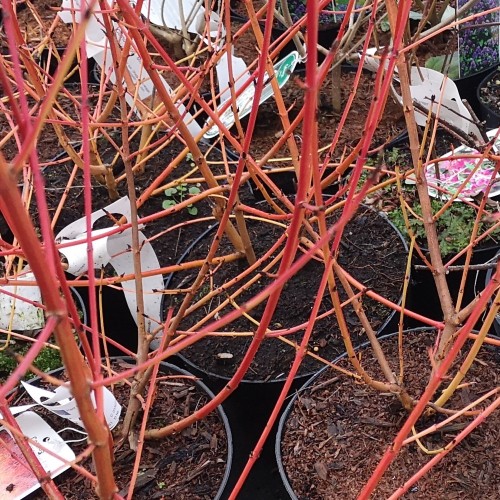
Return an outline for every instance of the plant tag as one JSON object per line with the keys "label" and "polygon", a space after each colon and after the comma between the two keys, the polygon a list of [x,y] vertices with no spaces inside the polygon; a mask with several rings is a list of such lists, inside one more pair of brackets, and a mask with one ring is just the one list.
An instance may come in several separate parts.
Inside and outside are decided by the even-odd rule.
{"label": "plant tag", "polygon": [[[3,292],[5,291],[34,302],[42,303],[41,292],[37,286],[29,286],[9,285],[0,287],[0,328],[11,331],[12,330],[24,331],[41,329],[45,324],[44,312],[41,308],[31,304],[19,298],[14,297]],[[33,273],[30,271],[16,278],[20,281],[36,281]],[[25,267],[24,271],[29,269]]]}
{"label": "plant tag", "polygon": [[[145,0],[142,5],[141,14],[147,18],[150,22],[159,27],[176,30],[182,32],[184,24],[188,33],[199,35],[206,44],[210,45],[211,41],[204,37],[206,21],[206,13],[203,0],[184,0],[172,2],[171,0]],[[220,25],[220,18],[217,12],[211,10],[209,13],[209,38],[225,37],[225,30],[224,26]]]}
{"label": "plant tag", "polygon": [[[44,470],[53,478],[69,468],[68,464],[63,461],[70,462],[75,459],[75,454],[62,438],[38,415],[32,412],[25,412],[15,418],[25,436],[39,443],[49,450],[57,455],[60,459],[30,443],[30,447],[32,448]],[[23,498],[41,486],[11,435],[5,428],[0,428],[0,500],[9,499],[19,499]]]}
{"label": "plant tag", "polygon": [[[293,51],[275,65],[274,70],[278,85],[281,89],[287,83],[293,72],[298,62],[300,62],[300,57],[297,51]],[[248,86],[240,95],[236,100],[238,115],[240,119],[248,115],[251,111],[254,102],[255,86],[251,81]],[[234,114],[231,105],[218,117],[228,130],[235,122]],[[259,106],[273,95],[273,89],[268,74],[266,78],[267,83],[264,87],[259,102]],[[204,135],[204,139],[210,139],[219,135],[220,131],[218,127],[214,125]],[[227,100],[217,107],[219,112],[227,104],[228,100]]]}
{"label": "plant tag", "polygon": [[198,26],[201,25],[205,26],[205,8],[200,0],[183,0],[179,1],[161,0],[145,0],[142,5],[141,14],[150,20],[155,25],[177,30],[182,31],[184,24],[188,32],[194,34],[199,34]]}
{"label": "plant tag", "polygon": [[[137,86],[137,97],[143,101],[148,99],[155,93],[155,86],[144,68],[142,61],[136,52],[131,48],[126,65],[132,80]],[[116,83],[116,75],[113,68],[111,51],[106,40],[104,48],[93,56],[98,65],[104,70],[106,74],[109,74],[111,83]],[[198,135],[201,130],[201,128],[182,103],[177,103],[176,105],[190,133],[194,136]],[[134,95],[128,91],[125,96],[128,104],[133,108],[136,104]],[[160,81],[169,94],[172,94],[172,89],[161,75],[159,76]],[[124,86],[126,87],[125,81]]]}
{"label": "plant tag", "polygon": [[[59,386],[54,392],[31,385],[23,381],[21,383],[23,387],[30,396],[36,403],[62,418],[69,420],[80,427],[84,428],[75,399],[74,399],[68,386]],[[103,386],[104,415],[109,428],[112,429],[117,425],[121,412],[121,406],[117,401],[112,392]],[[94,393],[92,391],[91,396],[94,407],[96,406]]]}
{"label": "plant tag", "polygon": [[[413,100],[419,103],[426,111],[415,109],[415,120],[418,125],[425,126],[429,109],[446,122],[462,130],[467,134],[471,134],[477,138],[481,137],[479,130],[473,121],[470,113],[463,103],[455,82],[438,71],[429,68],[412,66],[410,74],[411,81],[410,92]],[[377,48],[369,48],[363,65],[372,72],[377,72],[380,64],[380,58],[376,56]],[[402,98],[393,87],[395,95],[400,104],[404,103]],[[397,72],[393,78],[397,80]]]}
{"label": "plant tag", "polygon": [[[220,94],[220,102],[224,103],[231,98],[231,92],[229,86],[229,59],[226,51],[221,57],[216,67],[217,76]],[[246,64],[242,58],[231,55],[231,62],[234,81],[234,92],[237,93],[242,88],[243,88],[247,81],[250,80],[251,76]]]}
{"label": "plant tag", "polygon": [[[426,166],[425,174],[427,179],[429,195],[444,200],[449,199],[459,192],[458,197],[453,201],[472,201],[473,197],[485,191],[489,184],[492,184],[488,197],[500,196],[500,176],[496,171],[495,163],[490,160],[481,160],[477,158],[455,158],[450,160],[446,159],[451,156],[480,155],[481,152],[463,145],[442,156],[437,164],[431,164]],[[497,135],[499,129],[488,131],[486,136],[491,140]],[[500,150],[500,138],[497,139],[492,149],[497,155]],[[406,184],[415,184],[415,175],[407,177]]]}
{"label": "plant tag", "polygon": [[[104,50],[104,43],[105,39],[103,35],[105,32],[103,19],[102,15],[96,12],[92,12],[87,24],[85,32],[87,55],[88,58],[92,58],[95,54]],[[61,11],[57,14],[63,22],[67,24],[73,24],[73,19],[76,24],[82,23],[81,3],[80,0],[62,0],[61,7]],[[91,0],[84,0],[86,8],[88,8]]]}
{"label": "plant tag", "polygon": [[[481,160],[477,158],[458,158],[446,161],[446,157],[475,154],[480,155],[479,151],[463,145],[453,151],[446,154],[438,164],[437,173],[435,165],[427,165],[426,170],[429,195],[447,200],[460,191],[458,201],[472,201],[473,197],[485,191],[489,184],[493,183],[489,193],[489,197],[499,196],[500,192],[500,177],[494,162],[490,160]],[[500,152],[500,137],[492,148],[495,153]],[[488,139],[492,139],[498,133],[498,129],[487,132]]]}
{"label": "plant tag", "polygon": [[[114,70],[112,54],[105,33],[103,18],[101,14],[93,12],[88,23],[85,33],[87,56],[94,59],[105,74],[109,76],[111,83],[116,83],[116,75]],[[131,46],[127,60],[126,65],[132,80],[137,87],[138,100],[144,100],[151,97],[154,92],[154,85],[143,65],[139,56]],[[80,0],[62,0],[61,10],[58,14],[63,21],[68,24],[81,22]],[[190,133],[195,136],[201,132],[201,128],[181,102],[177,106]],[[127,36],[123,28],[113,21],[114,33],[119,44],[123,49]],[[125,95],[126,100],[133,110],[136,106],[136,101],[134,95],[134,89],[128,89]],[[172,90],[164,78],[159,75],[162,85],[171,94]],[[86,7],[91,0],[84,0]],[[123,85],[127,87],[124,80]]]}
{"label": "plant tag", "polygon": [[[133,255],[131,250],[132,242],[132,229],[128,228],[119,233],[107,236],[111,228],[92,231],[92,235],[101,237],[92,241],[94,252],[92,269],[100,269],[109,263],[119,275],[134,275]],[[89,266],[88,261],[85,216],[70,224],[61,230],[56,237],[56,243],[74,242],[74,245],[58,249],[67,260],[68,267],[67,272],[76,275],[88,272]],[[159,274],[142,278],[146,332],[151,333],[161,322],[161,304],[162,296],[155,292],[164,288],[163,278]],[[152,246],[142,232],[139,231],[141,271],[151,271],[161,268],[158,259]],[[124,197],[102,209],[92,213],[91,218],[93,224],[98,220],[110,214],[115,213],[125,217],[129,221],[131,217],[129,197]],[[124,283],[123,288],[125,299],[132,315],[137,323],[137,307],[135,278]]]}

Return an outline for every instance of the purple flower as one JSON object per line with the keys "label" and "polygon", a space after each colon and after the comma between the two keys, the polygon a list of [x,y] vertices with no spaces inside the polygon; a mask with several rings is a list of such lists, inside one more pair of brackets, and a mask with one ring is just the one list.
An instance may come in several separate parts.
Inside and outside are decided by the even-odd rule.
{"label": "purple flower", "polygon": [[[500,63],[499,29],[498,24],[500,21],[500,12],[495,12],[477,18],[462,25],[459,29],[459,44],[460,76],[467,76],[485,69]],[[483,12],[498,6],[498,0],[481,0],[465,13],[465,16]],[[467,0],[458,0],[457,7],[461,7],[465,4]]]}

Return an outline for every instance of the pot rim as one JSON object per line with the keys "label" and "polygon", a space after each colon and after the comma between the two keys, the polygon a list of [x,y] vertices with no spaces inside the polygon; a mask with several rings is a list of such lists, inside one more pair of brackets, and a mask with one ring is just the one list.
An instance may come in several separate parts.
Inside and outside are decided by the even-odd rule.
{"label": "pot rim", "polygon": [[[283,464],[281,450],[281,443],[283,431],[285,427],[286,422],[293,407],[300,394],[316,381],[316,379],[330,366],[326,365],[306,381],[307,382],[298,389],[289,402],[283,411],[279,421],[275,442],[275,456],[278,470],[284,486],[291,500],[300,500],[296,495],[290,483]],[[430,326],[421,326],[423,327],[410,328],[403,330],[403,333],[428,331],[436,329]],[[379,341],[389,339],[400,333],[396,331],[382,336],[378,338]],[[371,345],[369,340],[360,344],[354,348],[355,352]],[[349,354],[344,352],[332,361],[332,364],[336,364],[343,359]],[[500,340],[500,337],[493,335],[489,335],[490,338]]]}
{"label": "pot rim", "polygon": [[[484,87],[493,76],[498,73],[500,76],[500,66],[494,66],[488,70],[488,74],[482,79],[478,86],[476,90],[476,94],[478,99],[481,104],[487,107],[491,110],[491,109],[481,98],[480,90]],[[496,115],[500,116],[500,114],[493,111],[495,115]]]}

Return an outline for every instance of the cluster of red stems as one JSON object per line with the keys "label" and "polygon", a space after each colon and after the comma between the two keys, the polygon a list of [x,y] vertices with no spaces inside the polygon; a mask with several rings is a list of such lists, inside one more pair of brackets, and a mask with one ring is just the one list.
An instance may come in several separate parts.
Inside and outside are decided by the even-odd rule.
{"label": "cluster of red stems", "polygon": [[[1,285],[38,285],[42,294],[47,325],[0,390],[1,423],[9,428],[49,498],[62,498],[56,484],[47,477],[9,410],[10,395],[43,346],[52,335],[59,350],[88,436],[88,449],[70,466],[95,483],[100,498],[117,498],[113,469],[113,442],[103,417],[101,388],[133,376],[130,399],[119,439],[125,439],[140,413],[144,409],[136,462],[130,488],[132,493],[139,467],[143,439],[160,439],[186,427],[210,413],[238,387],[267,332],[284,285],[311,259],[321,257],[325,269],[318,289],[309,292],[317,298],[296,357],[268,423],[230,497],[237,496],[276,419],[303,358],[325,290],[331,294],[337,318],[343,318],[343,309],[359,305],[364,294],[398,312],[401,331],[405,317],[412,317],[435,329],[440,338],[431,357],[432,373],[424,393],[416,400],[407,394],[368,323],[365,329],[386,379],[373,381],[355,355],[346,322],[338,321],[356,375],[377,390],[396,394],[408,410],[408,417],[359,495],[366,499],[403,446],[416,421],[433,401],[436,408],[444,405],[463,378],[483,342],[496,343],[486,336],[500,305],[497,289],[500,270],[495,268],[492,279],[470,304],[462,304],[463,296],[452,297],[447,282],[447,268],[454,263],[442,260],[424,171],[427,152],[421,147],[410,90],[408,61],[425,39],[409,39],[406,32],[411,0],[368,2],[356,12],[365,14],[367,21],[363,37],[358,39],[360,62],[351,93],[343,106],[336,134],[320,152],[317,118],[319,92],[338,56],[339,44],[335,42],[320,65],[316,48],[319,12],[329,1],[307,2],[307,15],[275,42],[270,39],[276,0],[271,0],[256,13],[252,1],[245,0],[249,21],[236,28],[230,24],[230,0],[206,1],[207,12],[220,3],[221,25],[226,31],[225,43],[218,51],[207,52],[203,45],[183,62],[175,62],[150,31],[139,13],[140,7],[123,0],[94,0],[82,6],[82,22],[74,23],[56,73],[50,77],[41,69],[35,52],[51,43],[50,35],[62,21],[56,17],[36,47],[31,46],[17,20],[14,2],[2,0],[4,44],[9,50],[0,55],[0,111],[11,128],[0,144],[14,141],[18,152],[8,159],[0,150],[0,209],[14,236],[14,242],[0,241],[0,249],[5,271]],[[368,289],[343,270],[336,259],[344,227],[367,196],[389,185],[399,185],[400,173],[366,166],[375,133],[384,111],[397,70],[412,156],[415,177],[429,253],[424,255],[410,234],[411,252],[418,252],[432,271],[443,314],[441,322],[416,314],[405,307],[406,284],[402,304],[396,304]],[[69,281],[53,236],[55,220],[49,213],[41,168],[58,167],[41,162],[36,148],[42,129],[52,128],[67,156],[83,174],[88,257],[92,263],[92,178],[101,176],[112,196],[118,183],[126,183],[133,217],[114,232],[131,226],[134,275],[99,278],[94,272]],[[213,199],[214,217],[220,222],[205,260],[196,262],[198,276],[176,311],[170,311],[161,328],[161,347],[150,352],[151,336],[145,331],[138,229],[140,224],[167,217],[180,209],[207,198]],[[154,387],[159,363],[264,302],[265,308],[243,361],[225,388],[213,400],[184,419],[160,429],[147,428],[147,415],[154,398]],[[178,326],[201,286],[224,234],[230,239],[237,257],[248,261],[249,267],[258,265],[244,224],[246,214],[285,222],[286,231],[278,243],[282,248],[279,269],[272,283],[240,307],[185,337],[178,335]],[[273,76],[273,62],[282,47],[307,24],[306,72],[302,82],[303,106],[291,121],[278,84],[272,83],[283,131],[273,146],[261,159],[249,153],[256,126],[265,73]],[[100,286],[115,285],[136,280],[138,312],[138,349],[135,355],[136,367],[120,374],[103,371],[99,313],[95,299]],[[217,111],[201,97],[202,82],[213,81],[215,65],[223,54],[233,54],[233,44],[242,36],[253,36],[257,57],[249,66],[255,83],[255,97],[245,130],[238,119],[230,131],[224,126]],[[102,79],[98,92],[108,96],[108,105],[91,110],[88,98],[88,69],[82,64],[79,69],[81,82],[80,121],[76,122],[55,105],[75,56],[86,61],[85,31],[91,9],[101,13],[113,57],[117,84],[111,87]],[[387,15],[392,36],[374,80],[373,93],[364,128],[354,147],[335,164],[331,160],[342,130],[349,122],[365,56],[381,13]],[[219,146],[231,146],[240,157],[226,179],[215,178],[198,144],[200,137],[192,137],[176,106],[181,100],[189,108],[196,103],[220,129]],[[205,188],[198,194],[142,220],[137,211],[149,198],[163,192],[165,183],[176,184],[175,168],[190,152]],[[186,147],[138,197],[134,185],[135,174],[148,168],[147,159],[160,143],[151,143],[152,131],[163,130],[161,146],[178,140]],[[134,88],[125,63],[131,45],[142,60],[145,71],[155,85],[155,99],[137,103],[138,114],[131,113],[124,94]],[[264,167],[285,144],[290,152],[289,162],[298,177],[293,201],[281,193]],[[122,135],[119,152],[126,172],[118,178],[95,158],[95,136],[110,138],[112,128]],[[397,492],[406,491],[500,405],[498,390],[493,388],[489,405],[481,409],[447,449],[438,454]],[[250,177],[264,194],[271,211],[249,207],[239,201],[239,193]],[[88,287],[90,308],[88,325],[81,325],[68,288],[73,285]],[[470,337],[474,340],[469,356],[438,399],[433,400],[458,353]],[[313,219],[317,222],[316,239],[306,250],[300,244],[301,229]],[[351,172],[341,196],[324,196],[324,190],[350,168]],[[479,238],[474,230],[468,246],[455,257],[466,256],[461,285],[467,280],[472,252]],[[37,282],[18,281],[16,273],[22,260],[28,262]],[[339,42],[348,33],[350,16],[357,9],[351,0],[338,32]],[[173,95],[165,89],[159,76],[169,72],[180,84]],[[111,22],[126,26],[126,41],[119,45]],[[28,209],[33,192],[40,225],[35,228]],[[348,291],[349,300],[342,305],[334,291],[338,282]],[[79,460],[92,454],[95,474],[79,466]],[[500,166],[500,159],[487,144],[482,155]],[[140,151],[130,150],[131,134],[141,135]],[[434,138],[438,122],[430,120],[424,134]],[[179,266],[168,266],[153,271],[162,275],[179,270]],[[479,222],[487,209],[485,197],[477,206]],[[472,333],[472,327],[487,311],[480,333]],[[67,130],[77,131],[79,146],[68,139]],[[429,33],[428,39],[452,27],[451,23]],[[120,108],[120,119],[112,121],[110,108]],[[333,210],[341,214],[334,224],[327,218]],[[299,143],[294,131],[300,124],[303,137]],[[91,402],[91,390],[95,392],[96,409]],[[192,63],[202,54],[202,64]],[[237,96],[232,88],[232,105]]]}

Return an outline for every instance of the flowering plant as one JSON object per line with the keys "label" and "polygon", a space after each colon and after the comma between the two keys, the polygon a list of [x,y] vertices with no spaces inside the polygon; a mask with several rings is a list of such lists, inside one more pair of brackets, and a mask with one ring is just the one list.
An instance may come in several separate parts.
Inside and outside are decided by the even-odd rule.
{"label": "flowering plant", "polygon": [[[477,18],[464,24],[460,29],[458,38],[459,60],[459,69],[460,77],[468,76],[494,66],[500,62],[500,35],[499,31],[500,11],[498,11]],[[479,0],[465,15],[467,16],[492,9],[500,5],[499,0]],[[463,7],[467,0],[458,0],[457,4],[457,8]]]}
{"label": "flowering plant", "polygon": [[[343,11],[347,10],[348,0],[333,0],[320,12],[319,23],[320,28],[324,28],[338,23],[342,21],[343,15],[335,12]],[[301,19],[306,13],[307,0],[287,0],[288,9],[290,13],[291,18],[294,23]],[[278,3],[278,10],[280,10],[279,1]]]}

